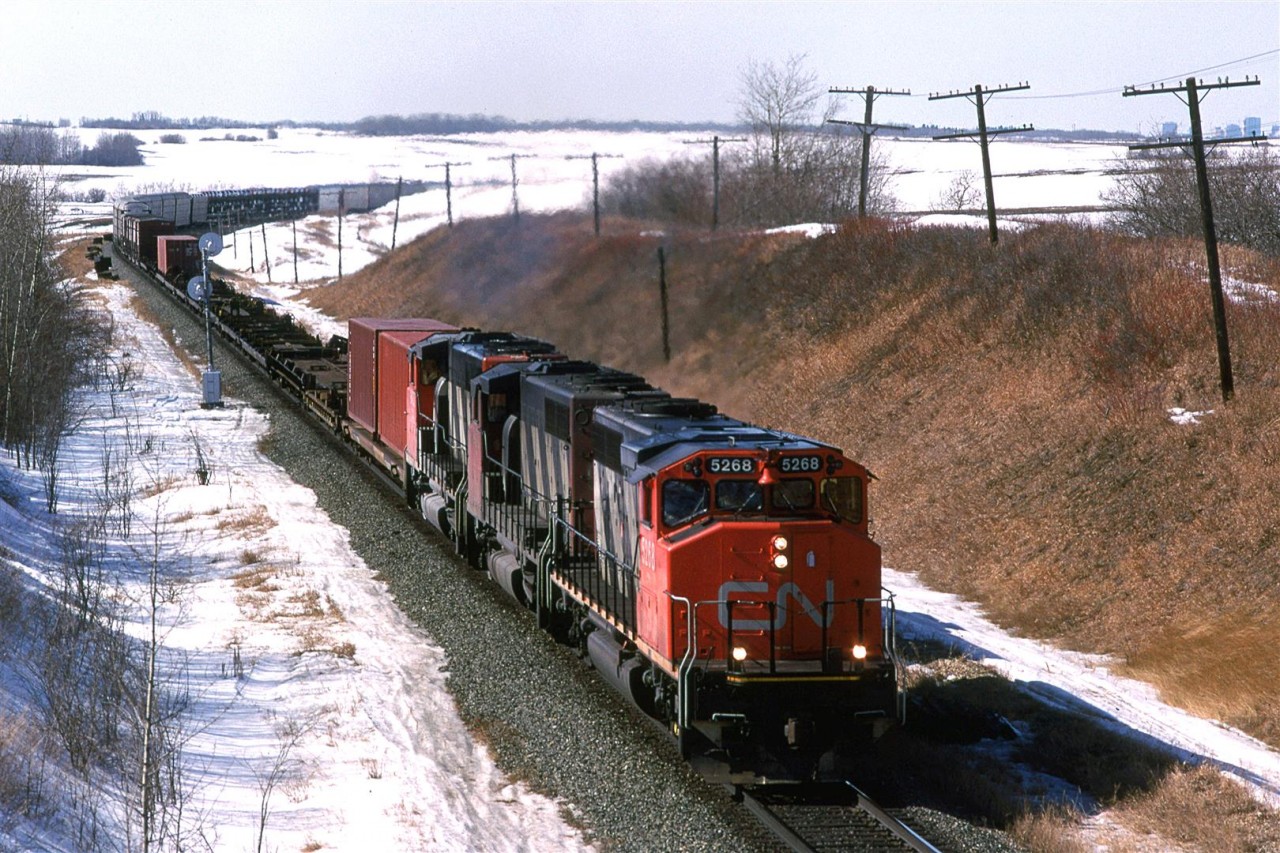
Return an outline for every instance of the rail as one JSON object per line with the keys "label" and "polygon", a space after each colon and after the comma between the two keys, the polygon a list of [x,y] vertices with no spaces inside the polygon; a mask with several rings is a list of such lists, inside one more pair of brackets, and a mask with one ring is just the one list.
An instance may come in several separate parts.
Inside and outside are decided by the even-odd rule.
{"label": "rail", "polygon": [[939,849],[900,819],[889,813],[849,781],[822,784],[733,787],[733,793],[762,825],[791,850],[803,853],[820,850],[884,850],[890,847],[922,853],[939,853]]}

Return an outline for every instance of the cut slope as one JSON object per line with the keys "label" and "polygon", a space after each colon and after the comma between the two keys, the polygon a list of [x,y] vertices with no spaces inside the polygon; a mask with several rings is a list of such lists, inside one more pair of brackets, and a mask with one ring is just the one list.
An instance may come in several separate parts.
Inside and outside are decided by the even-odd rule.
{"label": "cut slope", "polygon": [[[582,216],[562,216],[465,222],[430,234],[315,297],[316,305],[339,316],[424,314],[487,328],[510,328],[549,339],[569,353],[640,372],[673,392],[709,398],[731,413],[832,441],[868,463],[880,477],[875,516],[888,563],[981,602],[999,622],[1032,635],[1056,638],[1075,648],[1115,653],[1178,702],[1280,742],[1280,708],[1270,690],[1280,672],[1280,610],[1274,603],[1280,547],[1273,518],[1280,499],[1280,306],[1265,298],[1229,306],[1238,396],[1226,407],[1220,401],[1208,295],[1196,245],[1129,240],[1086,228],[1057,224],[1010,235],[996,248],[978,231],[854,222],[818,239],[754,233],[657,232],[614,221],[598,239]],[[1237,276],[1278,290],[1277,266],[1263,259],[1228,251],[1226,266]],[[657,247],[666,248],[672,363],[662,361]],[[1216,412],[1189,426],[1171,423],[1167,408]]]}

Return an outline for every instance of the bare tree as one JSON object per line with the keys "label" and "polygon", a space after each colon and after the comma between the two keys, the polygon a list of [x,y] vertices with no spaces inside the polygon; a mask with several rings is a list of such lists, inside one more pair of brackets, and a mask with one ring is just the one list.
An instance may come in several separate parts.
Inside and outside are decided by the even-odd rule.
{"label": "bare tree", "polygon": [[792,54],[781,65],[751,59],[742,71],[738,114],[741,121],[751,127],[755,141],[757,154],[767,159],[774,174],[780,174],[784,167],[794,162],[810,146],[813,129],[834,115],[834,103],[829,101],[819,115],[822,94],[816,73],[806,68],[806,54]]}
{"label": "bare tree", "polygon": [[[751,61],[741,75],[738,115],[752,130],[752,141],[744,154],[730,152],[722,183],[722,206],[726,220],[748,225],[774,225],[808,221],[838,221],[856,213],[861,179],[861,137],[846,127],[826,123],[836,111],[836,102],[821,91],[816,73],[806,67],[806,56],[794,53],[781,64]],[[868,207],[872,212],[892,209],[894,203],[887,187],[888,171],[882,153],[873,152]]]}

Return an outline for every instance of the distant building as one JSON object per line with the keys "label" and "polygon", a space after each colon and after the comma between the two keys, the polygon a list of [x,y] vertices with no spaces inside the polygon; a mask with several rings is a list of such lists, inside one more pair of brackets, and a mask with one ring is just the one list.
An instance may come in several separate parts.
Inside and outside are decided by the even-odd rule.
{"label": "distant building", "polygon": [[1232,123],[1225,126],[1225,134],[1226,138],[1237,138],[1241,136],[1241,126],[1238,124]]}
{"label": "distant building", "polygon": [[1169,138],[1177,136],[1178,132],[1178,126],[1177,122],[1164,122],[1161,126],[1160,136],[1164,138]]}
{"label": "distant building", "polygon": [[1260,117],[1246,117],[1244,120],[1244,134],[1247,136],[1261,136],[1262,132],[1261,121]]}

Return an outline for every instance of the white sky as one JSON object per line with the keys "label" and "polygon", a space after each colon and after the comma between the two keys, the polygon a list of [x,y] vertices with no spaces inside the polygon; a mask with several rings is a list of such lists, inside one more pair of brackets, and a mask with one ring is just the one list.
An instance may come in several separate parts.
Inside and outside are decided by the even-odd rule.
{"label": "white sky", "polygon": [[[674,2],[475,2],[286,0],[239,2],[19,0],[6,8],[0,34],[0,118],[46,119],[119,116],[152,109],[174,117],[212,115],[241,120],[352,120],[367,115],[436,112],[500,115],[519,120],[550,119],[729,121],[734,118],[740,71],[749,59],[782,62],[790,53],[805,54],[823,86],[910,89],[914,96],[879,99],[876,121],[974,127],[975,109],[964,99],[928,102],[928,93],[1030,81],[1030,97],[999,96],[988,109],[988,124],[1138,130],[1168,119],[1186,125],[1188,109],[1172,95],[1123,99],[1121,87],[1204,72],[1203,77],[1260,75],[1261,86],[1212,93],[1203,105],[1206,126],[1260,116],[1266,128],[1280,120],[1280,7],[1278,0],[1215,0],[1211,2]],[[847,95],[844,118],[861,118],[861,99]]]}

